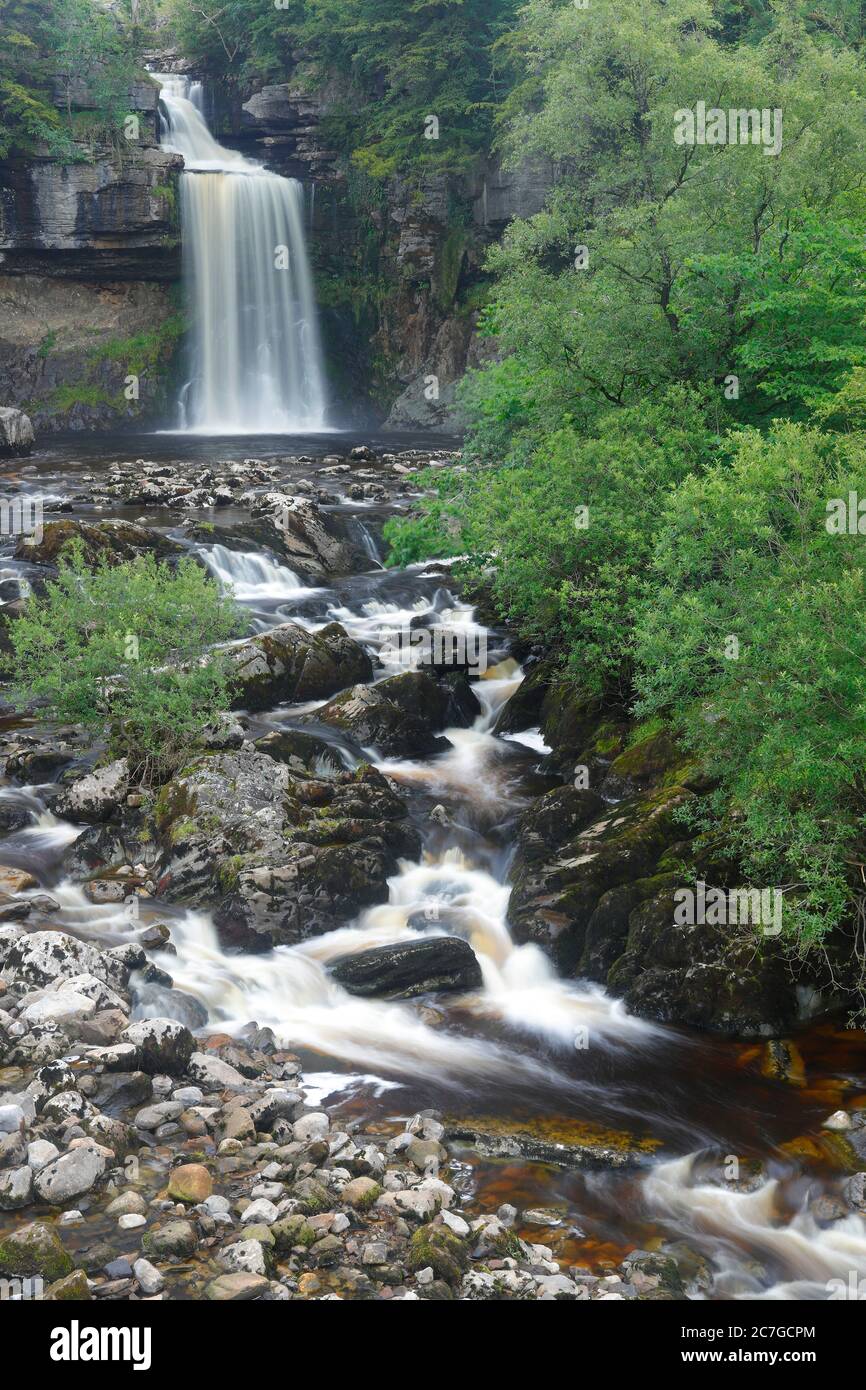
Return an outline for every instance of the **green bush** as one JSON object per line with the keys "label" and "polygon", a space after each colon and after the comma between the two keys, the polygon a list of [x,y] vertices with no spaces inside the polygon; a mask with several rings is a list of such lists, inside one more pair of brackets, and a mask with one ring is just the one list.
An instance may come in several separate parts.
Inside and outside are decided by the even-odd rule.
{"label": "green bush", "polygon": [[103,562],[91,572],[86,568],[81,545],[73,545],[60,561],[57,581],[47,583],[44,595],[29,599],[24,613],[12,628],[15,697],[20,703],[43,701],[54,718],[108,731],[110,752],[128,757],[134,777],[152,784],[169,778],[205,728],[229,706],[230,670],[224,654],[211,649],[241,631],[242,620],[232,601],[221,594],[213,580],[192,559],[182,559],[175,570],[149,556],[113,566]]}
{"label": "green bush", "polygon": [[416,517],[389,523],[385,533],[393,548],[389,558],[400,563],[442,554],[464,554],[463,571],[473,582],[489,582],[497,608],[528,638],[560,649],[573,676],[587,692],[629,697],[635,607],[646,587],[655,531],[671,488],[691,471],[701,468],[720,441],[707,423],[701,400],[682,388],[673,388],[663,401],[607,413],[597,421],[595,433],[585,437],[569,426],[547,436],[528,463],[511,462],[498,468],[482,466],[433,477],[438,493]]}
{"label": "green bush", "polygon": [[703,804],[704,820],[721,828],[752,882],[784,889],[787,925],[802,948],[819,939],[849,911],[854,867],[861,862],[866,809],[866,629],[863,624],[866,535],[838,533],[827,531],[830,499],[866,498],[866,436],[837,437],[793,423],[778,423],[768,437],[749,429],[735,436],[733,457],[684,482],[670,497],[655,549],[653,578],[636,621],[638,713],[665,715],[719,785]]}

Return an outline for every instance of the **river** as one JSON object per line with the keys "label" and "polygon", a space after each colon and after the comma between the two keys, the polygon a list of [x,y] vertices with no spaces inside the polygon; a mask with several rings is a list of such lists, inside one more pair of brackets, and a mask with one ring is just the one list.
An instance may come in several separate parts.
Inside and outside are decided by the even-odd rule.
{"label": "river", "polygon": [[[340,930],[264,957],[223,954],[208,913],[144,905],[140,920],[169,920],[178,954],[170,964],[176,984],[207,1006],[210,1030],[237,1031],[254,1020],[301,1054],[310,1092],[387,1129],[423,1107],[436,1107],[457,1128],[563,1145],[561,1162],[484,1155],[469,1141],[457,1149],[457,1184],[474,1211],[495,1211],[501,1203],[555,1209],[551,1225],[532,1226],[531,1239],[548,1243],[558,1257],[603,1273],[633,1249],[680,1241],[685,1264],[693,1270],[692,1296],[716,1298],[828,1298],[828,1281],[866,1275],[866,1222],[857,1214],[825,1219],[844,1182],[820,1128],[832,1110],[866,1105],[866,1042],[862,1034],[821,1026],[799,1036],[787,1080],[769,1074],[767,1045],[716,1040],[636,1019],[596,984],[560,980],[537,946],[515,946],[508,929],[508,869],[517,818],[532,799],[556,783],[545,770],[544,744],[535,731],[505,739],[491,733],[496,716],[523,676],[496,634],[484,632],[495,661],[476,688],[483,709],[472,728],[448,730],[448,751],[417,761],[374,760],[407,797],[424,842],[420,860],[403,863],[389,885],[389,903],[365,910]],[[350,501],[335,478],[336,509],[365,540],[370,570],[314,586],[262,555],[197,544],[199,556],[247,610],[256,631],[289,620],[315,629],[334,619],[376,653],[413,617],[435,609],[438,622],[478,630],[473,611],[452,592],[440,566],[385,570],[377,558],[382,520],[408,497],[375,504]],[[408,1004],[351,998],[325,972],[329,957],[416,934],[419,913],[427,930],[457,930],[469,939],[483,968],[483,987],[475,994]],[[16,486],[65,500],[71,515],[93,519],[93,509],[74,500],[88,479],[116,462],[237,459],[251,452],[248,442],[163,435],[48,440],[14,471]],[[77,883],[58,879],[57,860],[77,831],[44,809],[47,787],[6,785],[1,795],[25,800],[33,824],[6,837],[0,855],[4,863],[29,868],[60,903],[57,927],[115,945],[136,928],[123,908],[90,904]],[[255,441],[256,456],[276,464],[285,490],[322,455],[348,452],[349,436],[306,436]],[[295,724],[307,707],[284,706],[250,717],[250,736]],[[117,506],[100,512],[182,534],[165,511]],[[614,1157],[607,1164],[576,1166],[575,1150],[603,1147]],[[9,558],[7,545],[0,578],[26,577],[27,567]],[[741,1181],[719,1183],[712,1174],[735,1158]],[[426,442],[388,435],[389,450]],[[311,462],[284,462],[293,447]]]}

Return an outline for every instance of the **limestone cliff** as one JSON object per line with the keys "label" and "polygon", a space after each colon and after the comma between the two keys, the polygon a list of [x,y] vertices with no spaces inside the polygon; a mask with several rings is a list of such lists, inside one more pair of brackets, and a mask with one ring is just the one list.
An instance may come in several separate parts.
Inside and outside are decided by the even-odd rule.
{"label": "limestone cliff", "polygon": [[456,385],[467,369],[486,361],[496,346],[477,336],[477,302],[485,250],[514,217],[532,215],[543,207],[555,173],[548,165],[528,164],[517,171],[504,171],[494,157],[482,158],[470,177],[429,179],[420,190],[396,177],[383,189],[345,166],[322,133],[323,122],[341,94],[337,85],[307,90],[300,78],[280,84],[259,84],[230,102],[223,90],[204,77],[207,118],[221,139],[287,176],[301,179],[308,185],[312,257],[316,273],[330,370],[337,376],[335,395],[371,407],[392,426],[455,429],[461,423],[454,401]]}
{"label": "limestone cliff", "polygon": [[[163,404],[165,368],[180,327],[171,289],[180,270],[180,234],[177,216],[177,179],[183,162],[158,147],[158,87],[146,78],[133,84],[128,94],[130,139],[120,133],[114,145],[95,149],[81,145],[74,160],[62,163],[46,155],[0,162],[0,403],[24,407],[39,428],[84,428],[112,425],[157,416]],[[87,111],[91,98],[84,88],[72,90],[74,108]]]}

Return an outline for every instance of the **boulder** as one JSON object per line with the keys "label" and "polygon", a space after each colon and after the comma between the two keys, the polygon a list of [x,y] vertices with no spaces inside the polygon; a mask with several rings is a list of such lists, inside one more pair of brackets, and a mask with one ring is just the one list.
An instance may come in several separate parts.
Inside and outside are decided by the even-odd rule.
{"label": "boulder", "polygon": [[373,746],[387,757],[423,756],[447,749],[449,743],[436,735],[453,721],[449,716],[453,712],[450,692],[424,673],[411,670],[386,679],[373,686],[357,685],[339,695],[315,713],[316,720],[343,730],[363,747]]}
{"label": "boulder", "polygon": [[333,745],[321,737],[296,729],[281,729],[268,734],[256,741],[256,749],[285,764],[293,775],[303,777],[336,777],[346,770],[346,765]]}
{"label": "boulder", "polygon": [[203,1202],[213,1193],[213,1180],[207,1169],[201,1164],[185,1164],[173,1169],[170,1175],[168,1185],[168,1195],[175,1200],[188,1204],[196,1205]]}
{"label": "boulder", "polygon": [[194,1052],[189,1060],[187,1071],[190,1077],[201,1084],[207,1090],[233,1088],[244,1090],[248,1089],[248,1082],[238,1070],[218,1057],[207,1053]]}
{"label": "boulder", "polygon": [[80,542],[85,563],[89,567],[95,567],[101,560],[113,565],[129,561],[142,554],[152,554],[161,559],[179,558],[188,553],[177,542],[169,540],[158,531],[125,521],[103,521],[95,523],[66,519],[47,522],[43,528],[42,540],[35,544],[20,542],[16,551],[16,558],[47,566],[56,566],[61,553],[73,541]]}
{"label": "boulder", "polygon": [[251,1273],[238,1271],[221,1275],[206,1285],[203,1296],[210,1301],[248,1301],[260,1298],[268,1291],[270,1286],[266,1277]]}
{"label": "boulder", "polygon": [[2,973],[4,979],[17,985],[25,984],[37,990],[58,981],[81,975],[90,975],[117,989],[125,989],[129,973],[122,961],[88,943],[82,942],[62,932],[40,931],[20,938],[14,942],[8,952]]}
{"label": "boulder", "polygon": [[129,790],[129,769],[127,761],[124,757],[83,777],[61,792],[53,801],[53,811],[57,816],[75,823],[81,822],[94,823],[107,821],[124,801]]}
{"label": "boulder", "polygon": [[173,1220],[155,1230],[144,1235],[142,1239],[142,1248],[144,1255],[166,1258],[185,1258],[190,1256],[196,1251],[197,1241],[195,1228],[190,1222],[183,1220]]}
{"label": "boulder", "polygon": [[34,1188],[39,1197],[52,1205],[63,1206],[87,1192],[92,1188],[103,1174],[105,1167],[105,1158],[93,1148],[79,1147],[66,1152],[40,1169],[34,1177]]}
{"label": "boulder", "polygon": [[332,623],[314,634],[290,622],[274,628],[231,649],[232,674],[237,687],[233,707],[260,711],[281,703],[298,702],[326,698],[350,685],[369,679],[372,674],[372,662],[362,647],[349,636],[340,624]]}
{"label": "boulder", "polygon": [[625,948],[608,973],[606,983],[611,992],[622,996],[630,1012],[661,1023],[683,1025],[736,1038],[784,1036],[796,1026],[799,1016],[797,991],[784,951],[774,940],[752,935],[749,929],[705,924],[679,926],[675,921],[674,886],[670,884],[632,911],[629,920]]}
{"label": "boulder", "polygon": [[370,558],[363,549],[352,541],[342,519],[324,511],[314,503],[304,498],[269,493],[254,502],[254,510],[265,514],[273,531],[271,544],[276,543],[291,569],[313,578],[363,572],[371,567]]}
{"label": "boulder", "polygon": [[163,1074],[178,1076],[184,1073],[194,1050],[194,1039],[188,1028],[172,1019],[160,1018],[151,1018],[132,1023],[122,1035],[122,1042],[131,1044],[137,1049],[136,1056],[141,1070],[150,1075]]}
{"label": "boulder", "polygon": [[[535,942],[551,956],[563,974],[579,974],[586,946],[588,925],[603,896],[612,889],[651,876],[665,850],[682,837],[683,827],[675,818],[675,811],[693,797],[687,789],[675,786],[641,793],[593,817],[597,802],[592,792],[552,792],[533,805],[519,823],[517,850],[509,873],[514,886],[509,906],[509,919],[516,942]],[[557,817],[561,818],[561,831],[557,829]],[[575,834],[573,824],[582,825]]]}
{"label": "boulder", "polygon": [[364,997],[411,998],[422,994],[477,990],[482,984],[481,970],[471,946],[461,938],[433,936],[374,948],[337,958],[328,964],[333,978],[350,993]]}
{"label": "boulder", "polygon": [[215,919],[224,946],[248,950],[267,949],[272,942],[291,943],[332,928],[355,915],[360,907],[388,900],[387,882],[401,858],[418,852],[418,835],[408,820],[406,806],[381,774],[367,765],[329,777],[293,776],[288,767],[247,743],[240,749],[196,760],[159,795],[156,820],[165,846],[157,871],[157,894],[197,906],[220,899]]}
{"label": "boulder", "polygon": [[7,1168],[0,1172],[0,1211],[13,1211],[28,1205],[32,1200],[33,1172],[28,1164],[19,1167]]}
{"label": "boulder", "polygon": [[35,442],[35,433],[29,417],[20,410],[12,407],[0,407],[0,457],[19,456],[29,455]]}
{"label": "boulder", "polygon": [[73,1270],[73,1261],[54,1229],[43,1223],[34,1223],[0,1236],[0,1277],[40,1277],[46,1281],[54,1281],[68,1275]]}

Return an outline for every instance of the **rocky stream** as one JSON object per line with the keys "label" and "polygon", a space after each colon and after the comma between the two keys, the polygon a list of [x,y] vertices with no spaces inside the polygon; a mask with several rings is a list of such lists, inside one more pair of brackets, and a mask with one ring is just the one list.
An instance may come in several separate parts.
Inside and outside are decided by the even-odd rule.
{"label": "rocky stream", "polygon": [[[237,705],[167,787],[143,790],[77,727],[55,727],[7,706],[0,727],[0,1278],[37,1281],[48,1299],[644,1300],[828,1298],[834,1282],[866,1271],[866,1044],[772,953],[673,927],[669,896],[685,846],[674,808],[701,791],[700,779],[657,739],[630,745],[625,720],[569,701],[538,652],[486,623],[483,596],[462,594],[448,562],[384,569],[381,524],[417,496],[419,468],[451,461],[444,443],[392,435],[360,446],[338,434],[294,441],[218,441],[164,436],[42,440],[32,458],[7,464],[6,485],[45,498],[45,531],[37,545],[6,541],[0,577],[5,622],[52,571],[62,543],[77,534],[88,556],[194,555],[247,610],[250,632],[235,644]],[[445,629],[485,660],[453,665],[407,661],[399,635]],[[575,785],[574,765],[591,767],[593,792]]]}

